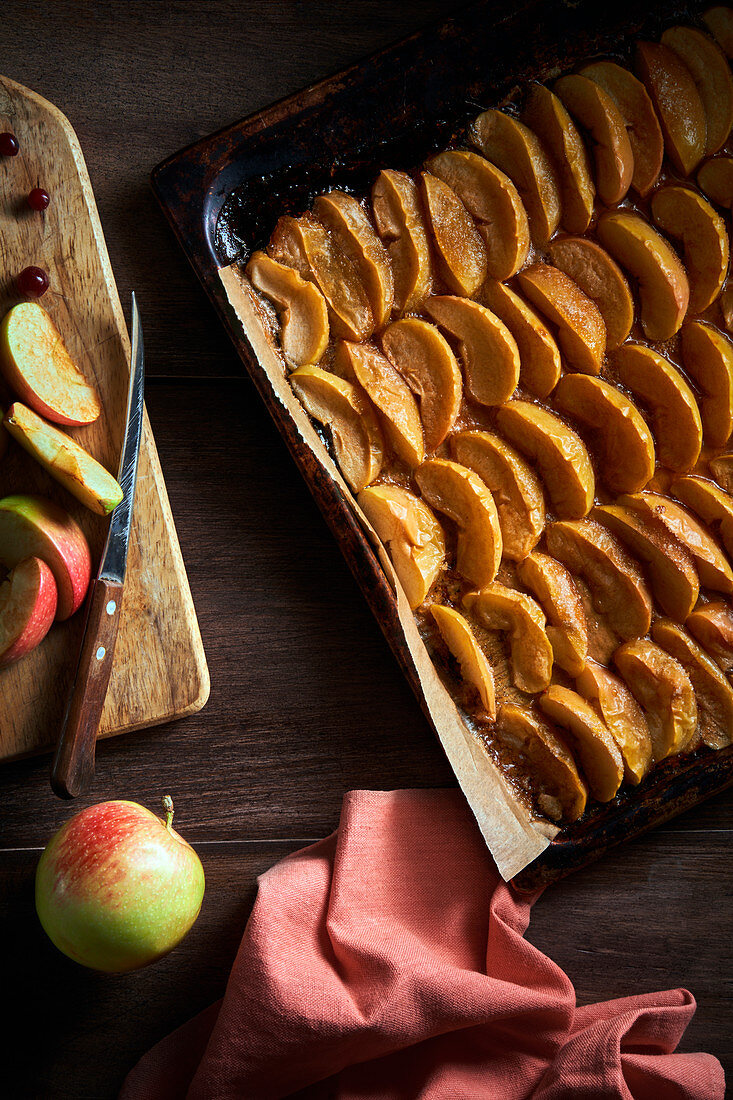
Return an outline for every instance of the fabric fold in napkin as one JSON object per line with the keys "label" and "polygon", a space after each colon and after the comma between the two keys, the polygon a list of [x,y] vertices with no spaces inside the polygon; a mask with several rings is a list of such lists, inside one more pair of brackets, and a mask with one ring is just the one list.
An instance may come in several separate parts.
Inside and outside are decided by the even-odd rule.
{"label": "fabric fold in napkin", "polygon": [[260,878],[258,896],[243,937],[223,1000],[159,1043],[127,1077],[120,1100],[273,1100],[304,1090],[301,1096],[334,1100],[558,1100],[617,1097],[638,1100],[722,1100],[725,1088],[721,1064],[709,1054],[673,1054],[696,1008],[693,996],[681,989],[576,1008],[574,988],[565,973],[524,938],[534,898],[523,898],[501,880],[460,791],[353,792],[345,797],[338,833],[276,864]]}

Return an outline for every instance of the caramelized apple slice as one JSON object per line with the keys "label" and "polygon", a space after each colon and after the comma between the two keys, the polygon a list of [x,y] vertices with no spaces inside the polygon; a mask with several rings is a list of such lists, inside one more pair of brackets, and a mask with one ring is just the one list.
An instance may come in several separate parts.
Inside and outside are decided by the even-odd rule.
{"label": "caramelized apple slice", "polygon": [[717,6],[709,9],[702,15],[702,19],[728,58],[733,58],[733,13],[728,6]]}
{"label": "caramelized apple slice", "polygon": [[375,221],[379,235],[385,241],[391,262],[394,280],[394,304],[399,314],[419,309],[433,288],[428,237],[422,214],[418,191],[414,181],[404,173],[392,170],[382,170],[372,188],[372,204]]}
{"label": "caramelized apple slice", "polygon": [[587,514],[593,504],[595,489],[593,470],[586,448],[579,436],[560,419],[546,410],[527,402],[513,401],[501,407],[497,414],[497,425],[502,432],[530,461],[535,463],[551,499],[553,509],[560,518],[579,518]]}
{"label": "caramelized apple slice", "polygon": [[329,337],[328,311],[325,299],[317,287],[311,282],[304,279],[294,268],[278,263],[260,250],[252,255],[246,269],[246,273],[254,287],[269,299],[275,307],[281,324],[280,340],[283,353],[296,366],[317,363],[325,352]]}
{"label": "caramelized apple slice", "polygon": [[628,397],[614,386],[600,379],[587,376],[566,374],[559,382],[554,395],[555,408],[564,415],[579,422],[589,430],[593,441],[598,447],[600,467],[604,481],[612,493],[633,492],[645,486],[653,476],[655,468],[654,442],[645,421]]}
{"label": "caramelized apple slice", "polygon": [[692,76],[703,105],[706,122],[706,154],[710,155],[723,147],[733,125],[733,83],[727,59],[718,45],[704,33],[692,27],[678,26],[666,29],[660,41],[676,53]]}
{"label": "caramelized apple slice", "polygon": [[731,340],[711,325],[699,320],[684,325],[681,330],[681,350],[684,367],[695,381],[702,392],[700,410],[705,444],[711,447],[722,447],[727,443],[733,429],[733,344]]}
{"label": "caramelized apple slice", "polygon": [[497,509],[502,538],[504,556],[512,560],[520,560],[530,553],[542,534],[545,520],[544,496],[540,482],[534,472],[515,450],[497,435],[486,431],[463,431],[451,437],[451,449],[458,462],[474,471],[492,492]]}
{"label": "caramelized apple slice", "polygon": [[466,619],[454,609],[438,604],[432,604],[430,610],[442,637],[448,649],[460,666],[462,679],[476,690],[486,716],[493,721],[496,716],[495,688],[493,672],[485,654],[478,644]]}
{"label": "caramelized apple slice", "polygon": [[672,185],[657,190],[651,198],[651,211],[656,224],[668,235],[680,240],[683,249],[686,269],[690,288],[689,312],[701,313],[718,297],[726,278],[729,260],[729,241],[724,221],[701,195],[687,187]]}
{"label": "caramelized apple slice", "polygon": [[429,159],[426,166],[433,175],[441,179],[453,189],[476,222],[487,252],[487,270],[492,279],[507,280],[525,263],[530,244],[529,224],[524,206],[516,188],[507,175],[477,153],[461,150],[448,150]]}
{"label": "caramelized apple slice", "polygon": [[384,452],[383,438],[374,410],[359,386],[314,366],[303,366],[290,375],[290,384],[309,415],[330,429],[336,460],[346,480],[354,492],[359,493],[377,477],[382,467]]}
{"label": "caramelized apple slice", "polygon": [[579,72],[601,86],[616,104],[625,124],[633,156],[633,170],[631,185],[640,195],[645,196],[656,183],[661,169],[664,151],[664,141],[658,118],[645,87],[630,71],[611,61],[598,61],[584,67]]}
{"label": "caramelized apple slice", "polygon": [[499,318],[477,302],[454,296],[432,296],[425,304],[425,309],[438,324],[456,338],[464,368],[466,389],[474,400],[483,405],[500,405],[512,395],[518,383],[520,368],[519,349],[510,331]]}
{"label": "caramelized apple slice", "polygon": [[581,597],[569,572],[554,558],[536,551],[518,563],[517,574],[522,584],[529,589],[540,604],[547,618],[546,633],[552,646],[554,662],[571,675],[577,676],[584,666],[587,658],[588,640],[586,620]]}
{"label": "caramelized apple slice", "polygon": [[633,153],[624,120],[615,102],[601,86],[585,76],[573,74],[561,78],[554,84],[554,90],[574,117],[588,134],[591,140],[595,161],[597,190],[600,201],[605,205],[615,205],[624,198],[631,184],[634,166]]}
{"label": "caramelized apple slice", "polygon": [[538,810],[552,821],[575,821],[583,814],[587,800],[587,789],[567,748],[548,723],[532,712],[508,703],[500,707],[496,731],[499,740],[527,766],[529,785]]}
{"label": "caramelized apple slice", "polygon": [[606,668],[589,659],[576,679],[577,690],[595,709],[611,734],[621,753],[624,765],[624,779],[636,786],[648,771],[652,761],[652,747],[651,736],[644,714],[631,693],[623,682]]}
{"label": "caramelized apple slice", "polygon": [[692,612],[685,624],[691,634],[705,651],[712,657],[723,672],[729,675],[733,672],[733,611],[726,603],[707,603]]}
{"label": "caramelized apple slice", "polygon": [[697,705],[692,684],[682,665],[657,645],[645,639],[625,642],[614,654],[614,661],[624,681],[644,711],[651,736],[655,762],[680,752],[685,749],[694,736],[697,725]]}
{"label": "caramelized apple slice", "polygon": [[427,172],[422,172],[422,190],[437,256],[439,273],[451,293],[470,298],[482,284],[486,276],[487,268],[486,252],[482,240],[470,215],[458,196],[447,183]]}
{"label": "caramelized apple slice", "polygon": [[376,329],[381,329],[387,322],[391,314],[394,300],[394,280],[389,256],[384,245],[378,236],[364,208],[354,196],[335,190],[316,198],[313,209],[314,214],[331,232],[356,267],[369,299]]}
{"label": "caramelized apple slice", "polygon": [[424,443],[422,426],[416,401],[407,384],[389,361],[372,345],[342,341],[335,349],[333,368],[337,374],[349,381],[355,381],[362,387],[380,415],[386,438],[397,455],[411,469],[420,464],[424,457]]}
{"label": "caramelized apple slice", "polygon": [[502,539],[496,507],[491,492],[475,473],[462,465],[446,459],[429,459],[416,471],[415,478],[423,496],[432,507],[445,514],[456,523],[458,529],[457,550],[457,570],[471,583],[480,587],[493,581],[499,567],[502,551]]}
{"label": "caramelized apple slice", "polygon": [[650,340],[663,341],[671,338],[679,329],[684,319],[689,303],[689,285],[686,274],[678,258],[667,242],[640,216],[626,209],[606,212],[598,221],[597,235],[601,243],[625,271],[638,281],[641,309],[641,321],[645,334]]}
{"label": "caramelized apple slice", "polygon": [[552,648],[545,631],[545,617],[539,605],[531,597],[495,582],[483,587],[480,591],[466,594],[463,601],[464,605],[483,627],[508,634],[513,683],[520,690],[530,693],[534,693],[545,689],[550,683],[553,660]]}
{"label": "caramelized apple slice", "polygon": [[558,342],[570,366],[583,373],[598,374],[605,354],[606,334],[603,318],[597,307],[564,272],[548,264],[536,263],[517,274],[517,278],[522,290],[536,308],[558,328]]}
{"label": "caramelized apple slice", "polygon": [[472,125],[471,139],[490,161],[508,176],[516,185],[528,214],[531,236],[536,245],[544,247],[557,229],[560,217],[560,196],[553,168],[537,137],[528,127],[508,114],[493,109],[483,112]]}
{"label": "caramelized apple slice", "polygon": [[700,168],[697,175],[697,182],[702,191],[715,203],[728,209],[733,206],[733,158],[726,156],[719,156],[705,162]]}
{"label": "caramelized apple slice", "polygon": [[586,230],[593,214],[595,190],[587,154],[583,141],[565,107],[555,94],[541,84],[531,85],[521,118],[539,137],[553,164],[561,193],[562,223],[567,232],[581,234]]}
{"label": "caramelized apple slice", "polygon": [[733,487],[733,453],[729,453],[719,454],[710,459],[708,464],[710,472],[717,483],[726,493],[730,494]]}
{"label": "caramelized apple slice", "polygon": [[580,237],[568,237],[552,240],[548,250],[553,264],[567,275],[598,308],[605,324],[608,350],[612,350],[621,345],[630,332],[634,318],[634,304],[627,280],[618,266],[605,250],[591,240]]}
{"label": "caramelized apple slice", "polygon": [[379,485],[366,488],[358,495],[358,504],[388,552],[396,574],[404,590],[410,606],[414,610],[423,603],[445,563],[445,542],[441,525],[426,504],[408,490],[395,485]]}
{"label": "caramelized apple slice", "polygon": [[703,742],[710,748],[719,749],[733,743],[733,690],[724,675],[717,666],[702,650],[682,627],[668,620],[655,620],[652,630],[652,636],[655,642],[680,663],[687,673],[694,691],[698,712],[698,729]]}
{"label": "caramelized apple slice", "polygon": [[327,302],[331,329],[335,335],[358,341],[368,338],[374,327],[373,317],[368,298],[355,266],[324,226],[308,213],[298,218],[287,216],[280,217],[267,247],[267,253],[272,259],[295,268],[303,277],[316,283]]}
{"label": "caramelized apple slice", "polygon": [[462,397],[462,376],[451,348],[436,327],[421,319],[410,317],[396,321],[386,328],[381,339],[383,351],[419,400],[426,450],[429,454],[441,443],[452,428],[459,411]]}
{"label": "caramelized apple slice", "polygon": [[556,522],[549,525],[546,534],[547,548],[552,555],[566,565],[571,572],[584,580],[590,592],[594,608],[607,619],[610,626],[623,639],[642,637],[650,628],[652,603],[650,594],[638,564],[626,551],[622,544],[603,525],[587,519],[576,522]]}
{"label": "caramelized apple slice", "polygon": [[647,346],[627,343],[614,354],[613,363],[620,381],[650,409],[658,462],[677,471],[685,471],[693,468],[698,460],[702,445],[702,420],[695,396],[680,372],[658,353]]}
{"label": "caramelized apple slice", "polygon": [[482,290],[482,299],[488,306],[505,324],[516,340],[520,356],[520,384],[536,396],[542,398],[548,396],[554,388],[560,376],[562,367],[560,354],[557,344],[542,320],[527,303],[508,286],[493,279],[487,279]]}
{"label": "caramelized apple slice", "polygon": [[665,141],[665,150],[676,169],[684,176],[688,176],[696,169],[705,153],[707,139],[705,111],[692,75],[675,52],[663,44],[641,42],[637,44],[636,61],[637,72],[649,93],[660,121]]}
{"label": "caramelized apple slice", "polygon": [[675,479],[669,487],[672,495],[690,508],[705,524],[719,526],[720,536],[728,554],[733,556],[733,498],[713,482],[697,476],[686,476]]}
{"label": "caramelized apple slice", "polygon": [[623,778],[624,770],[623,758],[617,745],[604,723],[589,704],[576,692],[558,685],[553,685],[540,697],[539,706],[546,715],[564,729],[579,760],[593,797],[604,802],[610,801],[616,794]]}

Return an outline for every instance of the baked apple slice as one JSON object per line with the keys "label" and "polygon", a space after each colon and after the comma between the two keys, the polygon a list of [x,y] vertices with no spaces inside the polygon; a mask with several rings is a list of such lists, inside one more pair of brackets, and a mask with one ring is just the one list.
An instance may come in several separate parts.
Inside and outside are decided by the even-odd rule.
{"label": "baked apple slice", "polygon": [[728,58],[733,58],[733,12],[726,6],[716,6],[707,10],[702,16],[703,21]]}
{"label": "baked apple slice", "polygon": [[608,211],[599,218],[596,232],[600,243],[612,256],[638,283],[640,302],[640,318],[645,335],[652,341],[667,341],[678,331],[684,319],[689,303],[689,283],[684,268],[670,246],[644,218],[628,209]]}
{"label": "baked apple slice", "polygon": [[57,590],[53,574],[48,565],[38,557],[31,557],[24,560],[14,567],[0,585],[0,669],[7,667],[23,658],[41,642],[54,622],[57,608]]}
{"label": "baked apple slice", "polygon": [[593,215],[595,191],[587,153],[582,139],[563,103],[552,91],[540,84],[533,84],[530,88],[522,115],[522,121],[533,130],[540,139],[553,164],[561,195],[561,222],[568,232],[582,234],[587,229]]}
{"label": "baked apple slice", "polygon": [[476,222],[487,252],[487,269],[491,279],[506,280],[516,273],[526,260],[530,244],[529,224],[526,211],[516,188],[507,175],[478,153],[462,150],[447,150],[429,159],[425,165],[432,174],[445,182],[453,189]]}
{"label": "baked apple slice", "polygon": [[624,779],[636,786],[648,771],[652,761],[652,745],[650,732],[644,714],[631,693],[622,680],[605,667],[589,659],[575,681],[578,692],[591,704],[607,727],[622,754],[624,769]]}
{"label": "baked apple slice", "polygon": [[555,664],[573,676],[577,676],[584,667],[587,657],[588,644],[587,625],[581,597],[569,572],[555,559],[545,554],[535,551],[518,563],[517,574],[522,584],[529,589],[541,606],[547,618],[546,632],[552,647]]}
{"label": "baked apple slice", "polygon": [[458,462],[474,471],[492,492],[496,506],[502,535],[503,555],[517,562],[529,554],[541,537],[545,520],[544,496],[541,484],[535,473],[519,454],[500,437],[488,431],[463,431],[453,435],[450,442],[452,453]]}
{"label": "baked apple slice", "polygon": [[728,62],[723,52],[713,39],[695,28],[686,26],[676,26],[665,30],[660,41],[675,52],[692,76],[703,105],[706,122],[706,146],[705,151],[708,156],[720,150],[727,140],[733,123],[733,83]]}
{"label": "baked apple slice", "polygon": [[496,733],[501,743],[526,766],[529,789],[539,812],[555,822],[577,820],[585,811],[588,791],[570,752],[549,723],[533,712],[506,702],[499,710]]}
{"label": "baked apple slice", "polygon": [[729,241],[724,221],[701,195],[686,186],[670,185],[656,190],[651,200],[651,211],[655,222],[667,235],[679,240],[682,246],[690,290],[688,310],[693,313],[702,313],[719,295],[727,275],[729,260]]}
{"label": "baked apple slice", "polygon": [[293,372],[289,380],[294,392],[309,415],[329,429],[337,463],[347,482],[356,494],[376,479],[381,470],[384,458],[384,445],[382,433],[374,409],[360,387],[316,366],[304,366]]}
{"label": "baked apple slice", "polygon": [[665,44],[639,42],[636,49],[636,70],[648,91],[660,121],[665,141],[665,150],[676,169],[684,176],[690,176],[701,162],[706,150],[707,134],[705,111],[692,75],[677,54]]}
{"label": "baked apple slice", "polygon": [[601,86],[586,76],[572,74],[560,78],[554,85],[554,90],[572,115],[589,136],[594,154],[596,174],[596,187],[600,201],[607,206],[618,204],[625,196],[631,184],[634,166],[633,152],[623,117],[616,103]]}
{"label": "baked apple slice", "polygon": [[692,684],[682,665],[658,645],[646,639],[624,642],[614,654],[614,661],[621,676],[643,710],[650,730],[655,762],[683,751],[694,737],[697,726],[697,705]]}
{"label": "baked apple slice", "polygon": [[547,264],[535,263],[518,274],[517,279],[522,290],[531,303],[553,324],[557,326],[559,345],[569,364],[575,370],[589,374],[599,374],[605,353],[606,337],[605,323],[598,308],[562,270]]}
{"label": "baked apple slice", "polygon": [[578,435],[558,417],[537,405],[522,401],[512,401],[500,408],[497,413],[496,422],[499,429],[520,452],[536,465],[550,498],[553,510],[562,519],[580,518],[588,513],[593,505],[595,490],[595,481],[592,467],[586,447]]}
{"label": "baked apple slice", "polygon": [[652,635],[655,642],[680,663],[687,673],[694,691],[698,713],[698,730],[704,744],[713,749],[719,749],[733,743],[733,689],[719,668],[703,651],[682,627],[668,620],[660,619],[653,624]]}
{"label": "baked apple slice", "polygon": [[456,558],[459,573],[478,588],[493,581],[500,565],[502,552],[502,539],[497,511],[491,492],[477,474],[461,464],[445,459],[430,459],[423,463],[414,474],[423,497],[434,508],[448,516],[457,526],[458,532]]}
{"label": "baked apple slice", "polygon": [[460,368],[448,343],[436,327],[419,318],[409,317],[394,322],[384,330],[381,340],[383,351],[419,400],[427,454],[432,452],[444,439],[453,426],[459,411],[462,397],[462,378]]}
{"label": "baked apple slice", "polygon": [[702,191],[716,204],[730,210],[733,205],[733,158],[729,156],[717,156],[703,163],[697,174],[697,182]]}
{"label": "baked apple slice", "polygon": [[713,482],[698,476],[688,475],[674,480],[669,489],[674,497],[686,505],[707,525],[719,527],[720,535],[728,555],[733,555],[733,498]]}
{"label": "baked apple slice", "polygon": [[534,395],[541,398],[548,396],[554,388],[560,376],[562,368],[561,356],[557,344],[541,318],[518,294],[505,284],[488,278],[481,292],[482,300],[506,325],[516,341],[520,356],[520,383]]}
{"label": "baked apple slice", "polygon": [[367,487],[357,495],[358,504],[388,552],[396,574],[404,590],[410,606],[414,610],[423,603],[445,563],[445,543],[442,527],[428,506],[415,495],[402,487],[390,484]]}
{"label": "baked apple slice", "polygon": [[431,296],[425,304],[425,309],[437,324],[456,339],[464,370],[466,388],[472,398],[480,404],[492,406],[501,404],[509,399],[516,389],[520,372],[520,356],[516,341],[505,324],[487,308],[474,301],[456,296]]}
{"label": "baked apple slice", "polygon": [[485,654],[476,640],[469,624],[463,615],[452,608],[435,603],[430,606],[430,612],[449,651],[459,665],[462,679],[476,691],[486,717],[493,721],[496,716],[495,686],[493,672]]}
{"label": "baked apple slice", "polygon": [[558,685],[553,685],[539,698],[539,706],[545,715],[563,728],[578,759],[593,797],[603,802],[610,801],[618,791],[624,776],[624,763],[619,749],[605,724],[585,699],[575,691]]}
{"label": "baked apple slice", "polygon": [[553,240],[548,249],[551,260],[555,267],[563,271],[598,308],[606,329],[607,349],[612,350],[621,345],[630,332],[634,318],[634,303],[628,283],[620,268],[604,249],[592,240],[580,237],[566,237]]}
{"label": "baked apple slice", "polygon": [[523,593],[495,582],[483,587],[480,591],[466,594],[463,600],[464,605],[484,628],[508,634],[513,683],[519,690],[534,693],[544,690],[550,684],[553,661],[553,652],[545,630],[545,616],[535,600]]}
{"label": "baked apple slice", "polygon": [[711,475],[722,489],[729,494],[733,488],[733,453],[727,453],[719,454],[710,459],[708,464]]}
{"label": "baked apple slice", "polygon": [[699,404],[705,444],[715,448],[724,446],[728,441],[733,430],[733,342],[712,325],[701,321],[685,323],[680,332],[680,345],[684,368],[694,380],[702,393]]}
{"label": "baked apple slice", "polygon": [[406,174],[395,170],[382,170],[372,189],[372,205],[375,222],[379,235],[386,244],[392,266],[394,282],[394,304],[398,313],[410,312],[420,308],[432,290],[432,276],[428,236],[421,209],[418,190],[413,180]]}
{"label": "baked apple slice", "polygon": [[438,272],[452,294],[470,297],[476,292],[486,278],[487,266],[486,252],[481,238],[471,216],[458,196],[447,183],[427,172],[422,172],[422,190],[438,263]]}
{"label": "baked apple slice", "polygon": [[634,492],[644,487],[654,475],[655,465],[654,441],[644,419],[629,398],[616,387],[601,379],[577,374],[565,374],[554,391],[554,405],[556,410],[588,429],[592,443],[598,447],[599,464],[604,482],[613,493]]}
{"label": "baked apple slice", "polygon": [[318,363],[326,350],[329,338],[328,310],[325,298],[315,284],[303,278],[295,269],[272,259],[264,251],[256,251],[247,264],[246,273],[255,289],[271,301],[275,308],[281,325],[280,340],[282,350],[286,358],[297,367]]}
{"label": "baked apple slice", "polygon": [[709,656],[711,656],[726,675],[733,673],[733,611],[729,605],[721,602],[712,602],[699,607],[690,614],[685,625],[690,633]]}

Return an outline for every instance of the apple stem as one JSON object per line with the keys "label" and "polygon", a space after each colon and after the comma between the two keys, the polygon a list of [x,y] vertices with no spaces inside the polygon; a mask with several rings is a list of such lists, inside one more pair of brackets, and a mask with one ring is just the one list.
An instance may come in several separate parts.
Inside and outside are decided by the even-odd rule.
{"label": "apple stem", "polygon": [[170,831],[174,813],[174,809],[172,797],[169,795],[165,795],[162,800],[162,804],[166,815],[165,827]]}

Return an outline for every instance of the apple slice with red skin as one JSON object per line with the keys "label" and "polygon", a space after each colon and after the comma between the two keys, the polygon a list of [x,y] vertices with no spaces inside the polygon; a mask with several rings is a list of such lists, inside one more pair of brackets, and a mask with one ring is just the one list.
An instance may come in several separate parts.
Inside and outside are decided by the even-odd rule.
{"label": "apple slice with red skin", "polygon": [[22,561],[13,569],[0,587],[0,668],[7,667],[30,653],[44,638],[54,621],[57,607],[57,591],[53,573],[41,558],[33,557]]}
{"label": "apple slice with red skin", "polygon": [[87,592],[91,575],[91,555],[86,537],[74,519],[59,505],[41,496],[15,495],[0,499],[0,564],[11,570],[26,558],[38,557],[48,565],[55,579],[58,595],[56,617],[61,620],[66,619],[79,608]]}

